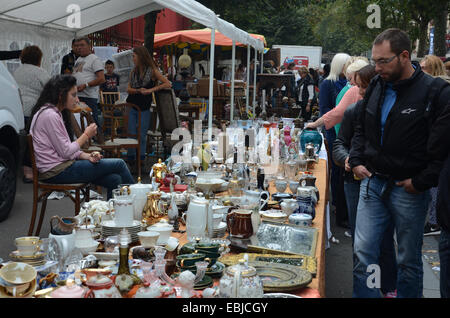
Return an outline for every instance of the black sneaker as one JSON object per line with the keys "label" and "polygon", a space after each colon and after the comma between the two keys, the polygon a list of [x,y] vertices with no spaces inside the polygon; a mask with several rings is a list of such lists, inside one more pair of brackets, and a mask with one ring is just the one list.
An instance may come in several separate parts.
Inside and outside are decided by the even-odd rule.
{"label": "black sneaker", "polygon": [[428,222],[425,226],[424,231],[424,236],[437,235],[439,235],[441,233],[440,228],[438,225],[433,225],[429,223]]}

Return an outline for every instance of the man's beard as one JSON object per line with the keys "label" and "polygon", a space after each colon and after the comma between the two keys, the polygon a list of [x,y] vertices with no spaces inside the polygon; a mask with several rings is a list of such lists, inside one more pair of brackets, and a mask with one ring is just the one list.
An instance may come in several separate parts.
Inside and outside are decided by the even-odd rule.
{"label": "man's beard", "polygon": [[401,78],[402,74],[402,67],[399,60],[398,62],[397,60],[396,66],[395,64],[394,72],[390,73],[386,79],[387,82],[396,82]]}

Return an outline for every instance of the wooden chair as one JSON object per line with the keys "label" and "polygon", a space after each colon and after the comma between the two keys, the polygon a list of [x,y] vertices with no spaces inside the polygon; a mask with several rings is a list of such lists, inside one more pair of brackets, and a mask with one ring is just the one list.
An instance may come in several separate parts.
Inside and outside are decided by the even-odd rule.
{"label": "wooden chair", "polygon": [[[94,144],[105,149],[111,149],[115,148],[118,149],[118,156],[120,156],[120,151],[123,149],[129,149],[136,148],[136,163],[139,177],[141,174],[140,141],[141,119],[141,112],[138,106],[130,103],[122,103],[118,104],[100,104],[105,121],[107,118],[111,120],[110,132],[104,135],[104,144]],[[128,125],[129,113],[132,108],[138,112],[138,117],[137,134],[130,134],[128,131]],[[92,115],[90,121],[89,123],[93,122]]]}
{"label": "wooden chair", "polygon": [[[31,221],[28,232],[28,236],[32,236],[36,220],[38,203],[41,202],[41,209],[39,219],[38,226],[34,235],[39,236],[45,213],[48,196],[54,191],[63,192],[75,203],[75,216],[79,213],[81,204],[80,193],[84,195],[83,201],[89,202],[89,183],[67,184],[52,184],[43,182],[38,180],[38,170],[36,164],[34,149],[33,145],[32,136],[28,134],[27,138],[30,151],[33,173],[33,205]],[[69,191],[75,191],[75,196],[73,196]]]}
{"label": "wooden chair", "polygon": [[115,104],[119,99],[120,101],[120,92],[106,92],[100,91],[100,103],[109,104]]}

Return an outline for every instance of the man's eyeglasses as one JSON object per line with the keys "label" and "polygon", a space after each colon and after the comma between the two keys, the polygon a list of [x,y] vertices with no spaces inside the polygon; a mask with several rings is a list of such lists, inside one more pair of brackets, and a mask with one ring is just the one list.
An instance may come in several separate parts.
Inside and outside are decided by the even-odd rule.
{"label": "man's eyeglasses", "polygon": [[372,58],[371,63],[373,65],[384,65],[389,63],[395,59],[397,56],[398,58],[398,54],[391,57],[392,58],[383,59],[373,60]]}

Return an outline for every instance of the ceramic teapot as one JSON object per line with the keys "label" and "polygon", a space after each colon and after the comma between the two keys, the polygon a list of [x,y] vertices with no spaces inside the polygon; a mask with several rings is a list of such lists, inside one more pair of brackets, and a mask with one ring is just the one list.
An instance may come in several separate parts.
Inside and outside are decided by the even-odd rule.
{"label": "ceramic teapot", "polygon": [[314,144],[314,147],[316,151],[316,154],[318,154],[321,148],[323,139],[322,136],[317,129],[307,128],[305,129],[304,129],[300,135],[300,144],[302,152],[305,153],[306,149],[306,144],[310,143]]}
{"label": "ceramic teapot", "polygon": [[147,201],[147,194],[151,191],[152,191],[153,186],[150,184],[145,184],[141,183],[141,179],[140,176],[138,179],[138,183],[130,185],[129,188],[131,192],[132,195],[135,195],[134,206],[134,220],[141,220],[144,207]]}
{"label": "ceramic teapot", "polygon": [[84,298],[86,294],[88,291],[87,289],[74,284],[70,285],[68,285],[60,287],[51,292],[50,296],[53,298]]}
{"label": "ceramic teapot", "polygon": [[120,293],[114,283],[111,279],[104,275],[97,275],[90,278],[86,283],[89,289],[84,298],[122,298]]}
{"label": "ceramic teapot", "polygon": [[244,195],[241,199],[241,205],[246,207],[247,208],[252,209],[256,207],[258,207],[258,212],[265,205],[266,205],[269,199],[269,193],[266,191],[262,191],[244,190]]}
{"label": "ceramic teapot", "polygon": [[238,264],[227,268],[223,276],[220,280],[219,290],[221,298],[262,298],[264,293],[262,281],[259,277],[255,268],[251,266],[243,259],[241,259]]}

